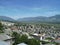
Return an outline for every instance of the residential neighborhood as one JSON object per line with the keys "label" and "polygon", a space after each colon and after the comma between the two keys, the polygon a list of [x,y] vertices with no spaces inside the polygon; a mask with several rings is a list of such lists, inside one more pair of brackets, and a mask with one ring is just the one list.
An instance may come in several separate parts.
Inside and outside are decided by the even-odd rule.
{"label": "residential neighborhood", "polygon": [[0,0],[0,45],[60,45],[60,0]]}
{"label": "residential neighborhood", "polygon": [[[23,23],[25,24],[21,23],[23,24],[19,23],[14,23],[1,21],[1,25],[2,23],[4,30],[2,31],[4,32],[0,34],[0,41],[2,41],[8,43],[9,45],[13,45],[13,44],[15,41],[14,42],[15,38],[16,37],[12,36],[14,31],[15,32],[18,33],[15,35],[19,35],[18,34],[22,36],[22,35],[26,35],[28,38],[29,39],[35,39],[39,41],[40,41],[40,45],[46,45],[51,43],[51,45],[56,45],[57,42],[59,45],[60,45],[60,34],[59,36],[60,32],[57,32],[60,30],[56,31],[57,28],[55,28],[55,25],[50,25],[46,24],[48,25],[42,24],[27,24]],[[9,24],[11,25],[6,25]],[[24,42],[22,42],[23,43],[24,45]],[[21,43],[17,44],[18,45]],[[13,24],[13,25],[12,26],[12,24]],[[18,37],[17,36],[17,38],[18,38]],[[46,43],[43,43],[44,42]],[[27,43],[25,43],[25,44],[26,44]]]}

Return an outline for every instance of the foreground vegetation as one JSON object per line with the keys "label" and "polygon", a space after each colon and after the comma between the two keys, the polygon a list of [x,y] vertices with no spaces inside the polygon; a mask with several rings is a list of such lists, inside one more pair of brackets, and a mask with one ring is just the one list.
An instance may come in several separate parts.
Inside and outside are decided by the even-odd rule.
{"label": "foreground vegetation", "polygon": [[3,33],[4,31],[4,29],[2,23],[0,23],[0,33]]}
{"label": "foreground vegetation", "polygon": [[40,45],[40,41],[39,41],[35,39],[28,39],[28,36],[26,35],[21,35],[15,32],[13,32],[12,36],[14,37],[14,41],[13,45],[16,45],[21,43],[25,43],[29,45]]}

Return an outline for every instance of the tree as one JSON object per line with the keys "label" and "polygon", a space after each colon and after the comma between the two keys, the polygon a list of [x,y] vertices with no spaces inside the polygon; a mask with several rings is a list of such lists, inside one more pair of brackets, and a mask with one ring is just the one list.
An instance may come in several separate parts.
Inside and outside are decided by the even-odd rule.
{"label": "tree", "polygon": [[14,37],[14,41],[13,45],[15,45],[25,42],[23,43],[27,43],[28,39],[29,38],[25,35],[19,36],[21,35],[16,32],[13,32],[12,36]]}
{"label": "tree", "polygon": [[0,33],[2,33],[4,29],[3,30],[3,26],[1,22],[0,25]]}
{"label": "tree", "polygon": [[28,36],[26,35],[22,35],[20,38],[20,42],[23,43],[23,42],[26,43],[28,42]]}
{"label": "tree", "polygon": [[28,45],[40,45],[40,41],[39,41],[35,39],[29,39],[28,41]]}
{"label": "tree", "polygon": [[14,37],[14,41],[13,45],[16,45],[20,43],[20,34],[16,33],[18,32],[13,32],[12,36]]}
{"label": "tree", "polygon": [[13,37],[15,38],[14,41],[13,45],[16,45],[22,43],[26,43],[28,45],[40,45],[40,41],[39,41],[35,39],[28,39],[27,35],[21,35],[21,37],[18,33],[14,32],[13,33]]}

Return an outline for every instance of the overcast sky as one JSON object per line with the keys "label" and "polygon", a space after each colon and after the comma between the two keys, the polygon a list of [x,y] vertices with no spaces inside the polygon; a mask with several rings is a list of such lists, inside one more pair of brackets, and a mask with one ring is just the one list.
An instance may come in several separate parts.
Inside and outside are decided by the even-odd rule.
{"label": "overcast sky", "polygon": [[11,17],[15,19],[27,17],[31,17],[42,16],[54,16],[52,15],[60,14],[60,0],[0,0],[0,16],[6,16]]}

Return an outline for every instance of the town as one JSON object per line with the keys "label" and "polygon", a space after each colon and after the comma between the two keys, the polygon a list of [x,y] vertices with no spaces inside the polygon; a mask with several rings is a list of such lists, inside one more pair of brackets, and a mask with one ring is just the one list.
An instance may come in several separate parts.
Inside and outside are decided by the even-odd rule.
{"label": "town", "polygon": [[0,0],[0,45],[60,45],[60,0]]}
{"label": "town", "polygon": [[7,44],[5,45],[60,45],[60,26],[59,28],[60,24],[56,24],[42,23],[36,23],[38,24],[32,23],[34,24],[28,23],[15,22],[1,21],[0,22],[0,41],[4,42],[5,43]]}

